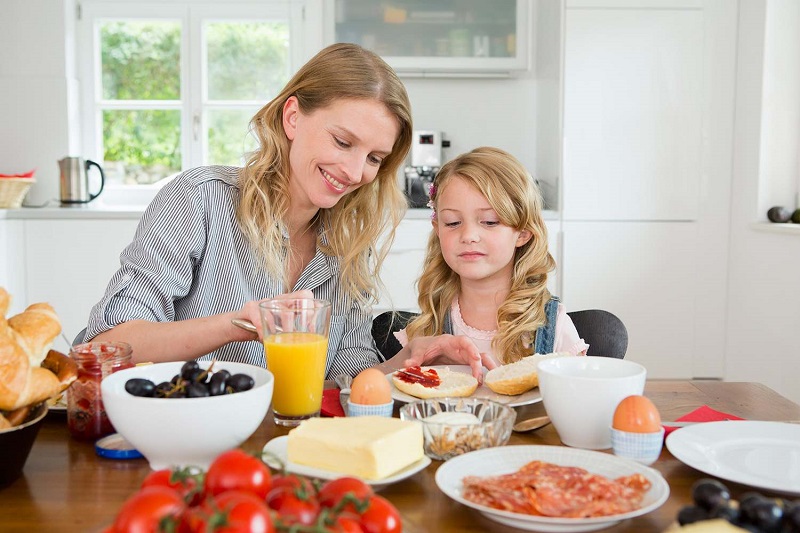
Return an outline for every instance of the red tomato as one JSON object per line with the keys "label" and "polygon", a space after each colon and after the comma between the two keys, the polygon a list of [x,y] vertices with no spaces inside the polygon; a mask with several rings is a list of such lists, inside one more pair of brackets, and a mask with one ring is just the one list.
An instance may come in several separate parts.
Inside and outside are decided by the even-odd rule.
{"label": "red tomato", "polygon": [[183,533],[198,533],[202,532],[227,533],[274,533],[274,528],[269,510],[264,502],[256,495],[246,491],[234,490],[225,492],[213,498],[208,498],[199,506],[188,509],[184,514],[178,532]]}
{"label": "red tomato", "polygon": [[175,490],[162,486],[150,486],[142,489],[129,498],[123,505],[116,518],[113,526],[113,530],[120,533],[144,533],[160,531],[162,522],[166,520],[172,520],[176,522],[178,517],[184,512],[186,506],[180,494]]}
{"label": "red tomato", "polygon": [[322,507],[332,508],[336,512],[347,511],[358,514],[362,512],[364,508],[357,509],[356,504],[363,503],[364,507],[369,498],[375,493],[370,486],[359,479],[352,477],[341,477],[327,482],[322,486],[318,494],[318,499]]}
{"label": "red tomato", "polygon": [[402,532],[402,524],[399,513],[395,507],[386,499],[378,495],[374,495],[370,497],[368,508],[361,515],[361,525],[365,533],[398,533]]}
{"label": "red tomato", "polygon": [[361,526],[360,517],[349,513],[342,513],[336,517],[329,529],[330,531],[338,533],[364,533],[365,531]]}
{"label": "red tomato", "polygon": [[207,494],[213,496],[220,494],[228,490],[243,490],[254,493],[261,498],[265,498],[269,492],[271,485],[271,475],[268,467],[258,458],[248,454],[240,449],[235,449],[220,454],[210,465],[206,474],[204,487]]}
{"label": "red tomato", "polygon": [[143,481],[141,487],[154,486],[164,486],[177,491],[188,505],[197,505],[202,499],[203,495],[201,474],[188,468],[182,468],[173,470],[165,469],[154,471],[147,475]]}
{"label": "red tomato", "polygon": [[310,479],[294,474],[277,474],[272,476],[271,490],[286,486],[295,489],[303,489],[307,494],[314,495],[316,494],[316,490]]}
{"label": "red tomato", "polygon": [[303,491],[284,486],[271,490],[267,498],[267,505],[278,513],[283,524],[296,524],[309,525],[313,524],[316,520],[320,510],[320,506],[315,497]]}

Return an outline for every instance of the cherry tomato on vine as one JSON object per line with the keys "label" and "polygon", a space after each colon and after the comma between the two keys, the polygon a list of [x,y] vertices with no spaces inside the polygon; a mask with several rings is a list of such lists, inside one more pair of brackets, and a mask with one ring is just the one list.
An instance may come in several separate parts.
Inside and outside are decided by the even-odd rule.
{"label": "cherry tomato on vine", "polygon": [[310,525],[315,522],[320,510],[320,506],[313,494],[307,493],[300,489],[294,489],[287,486],[271,490],[267,498],[267,506],[277,512],[282,523],[287,525],[294,524]]}
{"label": "cherry tomato on vine", "polygon": [[156,486],[164,486],[177,491],[188,505],[197,505],[203,498],[202,481],[197,472],[189,469],[162,469],[151,472],[147,475],[143,481],[141,487]]}
{"label": "cherry tomato on vine", "polygon": [[365,533],[398,533],[402,532],[402,524],[398,510],[386,499],[377,495],[372,495],[369,500],[369,505],[365,511],[361,514],[361,525]]}
{"label": "cherry tomato on vine", "polygon": [[362,527],[360,521],[360,516],[345,512],[336,516],[336,517],[331,526],[329,526],[329,530],[336,533],[365,533],[365,531]]}
{"label": "cherry tomato on vine", "polygon": [[[340,511],[347,511],[358,514],[365,509],[357,509],[352,499],[365,502],[374,494],[373,489],[362,480],[352,477],[341,477],[326,482],[320,489],[318,495],[318,499],[322,507],[330,508]],[[340,502],[346,498],[348,500],[340,506]]]}
{"label": "cherry tomato on vine", "polygon": [[248,454],[240,449],[233,449],[219,455],[210,465],[206,474],[204,487],[207,494],[213,496],[229,490],[243,490],[254,493],[262,499],[266,497],[271,487],[271,474],[268,467],[258,458]]}
{"label": "cherry tomato on vine", "polygon": [[178,492],[165,486],[150,486],[142,489],[126,500],[116,517],[113,527],[114,531],[122,533],[133,532],[141,533],[162,531],[164,522],[171,521],[176,522],[186,508],[184,501]]}
{"label": "cherry tomato on vine", "polygon": [[272,476],[271,490],[286,486],[295,489],[301,489],[312,495],[316,493],[316,490],[313,484],[308,478],[293,474],[288,473],[286,474],[276,474]]}

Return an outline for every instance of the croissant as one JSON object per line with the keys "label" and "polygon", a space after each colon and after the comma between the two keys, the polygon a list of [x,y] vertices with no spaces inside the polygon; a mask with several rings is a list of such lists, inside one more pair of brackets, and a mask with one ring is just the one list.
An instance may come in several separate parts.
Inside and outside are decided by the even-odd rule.
{"label": "croissant", "polygon": [[69,386],[77,378],[77,365],[69,357],[49,349],[54,339],[61,331],[61,324],[52,306],[46,303],[33,304],[21,313],[7,319],[5,317],[9,307],[10,297],[6,290],[0,286],[0,410],[9,411],[36,404],[58,394]]}

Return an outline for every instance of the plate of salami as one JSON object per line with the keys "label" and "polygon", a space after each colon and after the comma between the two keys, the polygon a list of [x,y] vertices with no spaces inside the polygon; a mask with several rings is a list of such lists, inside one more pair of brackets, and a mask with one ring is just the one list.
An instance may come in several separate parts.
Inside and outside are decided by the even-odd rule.
{"label": "plate of salami", "polygon": [[[483,384],[479,386],[469,397],[474,398],[488,399],[503,404],[513,407],[537,403],[543,401],[538,387],[517,395],[508,395],[496,393]],[[391,386],[392,396],[393,399],[404,403],[409,403],[418,400],[419,398],[412,396],[397,389],[392,380],[392,372],[385,375]],[[439,365],[435,366],[426,366],[425,369],[448,369],[453,372],[458,372],[467,374],[471,374],[471,367],[468,365]],[[488,369],[484,368],[484,377]]]}
{"label": "plate of salami", "polygon": [[659,472],[642,464],[600,452],[557,446],[497,446],[468,453],[448,460],[436,472],[435,480],[440,489],[451,499],[479,511],[491,520],[524,530],[559,533],[592,531],[607,528],[623,520],[646,514],[660,507],[669,497],[669,485]]}

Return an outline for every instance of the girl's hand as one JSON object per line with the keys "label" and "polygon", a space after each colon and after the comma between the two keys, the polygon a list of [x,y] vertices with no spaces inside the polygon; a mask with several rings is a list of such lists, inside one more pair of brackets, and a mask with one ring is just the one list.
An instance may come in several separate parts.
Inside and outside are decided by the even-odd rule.
{"label": "girl's hand", "polygon": [[497,364],[491,356],[484,353],[480,353],[474,343],[468,337],[445,334],[437,336],[415,338],[410,341],[407,347],[410,352],[409,357],[403,362],[404,366],[428,366],[434,363],[455,364],[468,364],[471,368],[473,376],[482,384],[483,378],[483,366],[490,370],[497,367]]}
{"label": "girl's hand", "polygon": [[[250,321],[256,328],[258,332],[257,334],[249,332],[236,326],[233,326],[236,331],[234,341],[263,340],[263,330],[261,316],[259,308],[260,303],[273,298],[251,301],[247,302],[232,318],[237,318]],[[315,298],[311,290],[301,290],[276,296],[274,299]]]}

